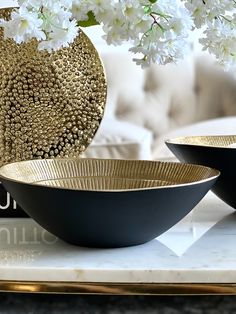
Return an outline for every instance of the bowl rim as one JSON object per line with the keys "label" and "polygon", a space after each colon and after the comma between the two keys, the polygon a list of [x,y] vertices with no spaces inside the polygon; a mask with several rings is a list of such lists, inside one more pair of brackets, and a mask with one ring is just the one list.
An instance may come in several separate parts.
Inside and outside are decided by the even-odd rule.
{"label": "bowl rim", "polygon": [[51,161],[69,160],[71,161],[80,160],[107,161],[107,162],[112,161],[123,162],[128,160],[122,159],[113,159],[91,158],[71,158],[46,159],[40,159],[28,160],[16,162],[9,163],[4,165],[0,167],[0,183],[2,179],[6,181],[24,185],[42,188],[53,189],[65,190],[70,191],[93,192],[101,193],[106,192],[113,193],[138,192],[150,190],[156,190],[177,188],[189,186],[198,185],[208,182],[212,181],[218,178],[221,174],[219,170],[206,166],[188,163],[172,162],[165,161],[159,160],[141,160],[129,159],[128,162],[139,162],[158,163],[164,165],[174,165],[178,167],[178,165],[183,165],[187,167],[206,169],[204,170],[210,170],[212,173],[209,178],[199,180],[191,182],[182,183],[169,185],[149,187],[128,189],[108,189],[110,190],[104,189],[81,189],[61,187],[54,186],[50,186],[43,184],[37,184],[34,182],[32,183],[23,181],[23,180],[12,179],[6,176],[2,175],[1,171],[6,167],[17,164],[22,163],[34,162]]}
{"label": "bowl rim", "polygon": [[[185,142],[183,141],[187,139],[200,139],[200,140],[204,138],[213,138],[217,139],[222,138],[231,138],[235,137],[235,145],[236,143],[236,134],[231,134],[233,135],[227,134],[229,135],[203,135],[185,136],[181,136],[173,138],[167,139],[165,140],[165,144],[168,145],[168,144],[179,145],[188,146],[205,147],[217,149],[227,149],[225,150],[236,149],[231,147],[220,145],[212,145],[208,144],[190,143]],[[181,141],[182,141],[184,142],[180,142]]]}

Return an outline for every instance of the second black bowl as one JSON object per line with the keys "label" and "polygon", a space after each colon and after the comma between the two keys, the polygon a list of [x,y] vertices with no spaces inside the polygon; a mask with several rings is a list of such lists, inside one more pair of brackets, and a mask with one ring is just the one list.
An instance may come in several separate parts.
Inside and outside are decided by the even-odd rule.
{"label": "second black bowl", "polygon": [[212,190],[215,194],[229,205],[236,209],[236,190],[235,186],[236,180],[236,148],[232,148],[229,146],[236,143],[236,136],[229,136],[225,135],[223,136],[204,136],[182,137],[166,141],[167,146],[181,162],[192,163],[211,167],[219,170],[221,174],[215,185],[213,186]]}

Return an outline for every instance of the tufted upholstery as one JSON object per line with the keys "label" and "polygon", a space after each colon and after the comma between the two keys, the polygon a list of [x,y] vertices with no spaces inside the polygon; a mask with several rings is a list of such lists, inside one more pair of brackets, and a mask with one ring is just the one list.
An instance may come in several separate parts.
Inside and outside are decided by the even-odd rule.
{"label": "tufted upholstery", "polygon": [[125,52],[114,52],[102,54],[107,73],[109,90],[107,108],[105,119],[111,116],[136,124],[149,130],[154,134],[153,151],[155,151],[161,137],[166,133],[179,127],[203,120],[232,115],[236,115],[236,81],[232,73],[226,72],[219,66],[217,66],[212,58],[205,54],[197,55],[193,54],[177,65],[158,66],[156,65],[144,71],[134,64],[130,55]]}
{"label": "tufted upholstery", "polygon": [[[116,109],[115,113],[118,117],[143,126],[151,130],[154,134],[157,137],[170,129],[186,123],[194,121],[196,106],[195,83],[195,73],[194,64],[190,58],[181,63],[180,65],[154,66],[144,71],[135,65],[133,71],[132,76],[130,76],[130,69],[126,72],[127,64],[132,63],[130,57],[126,56],[118,68],[123,74],[123,78],[116,83],[116,90],[119,91],[115,107]],[[107,68],[108,73],[112,68]],[[109,59],[112,56],[104,56]]]}
{"label": "tufted upholstery", "polygon": [[130,56],[124,53],[116,54],[104,54],[103,57],[108,75],[109,87],[109,99],[108,104],[109,110],[119,118],[130,121],[145,127],[153,131],[156,137],[171,129],[197,121],[224,116],[236,114],[236,81],[232,74],[225,72],[207,55],[196,56],[192,55],[178,65],[154,66],[144,71],[132,63]]}

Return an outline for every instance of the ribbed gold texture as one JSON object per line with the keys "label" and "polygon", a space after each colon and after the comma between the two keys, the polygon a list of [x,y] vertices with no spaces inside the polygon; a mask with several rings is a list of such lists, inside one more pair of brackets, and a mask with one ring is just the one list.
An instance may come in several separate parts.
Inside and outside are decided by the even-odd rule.
{"label": "ribbed gold texture", "polygon": [[87,190],[117,190],[140,189],[170,186],[182,184],[189,184],[210,179],[219,175],[219,171],[203,166],[167,162],[130,160],[116,160],[94,159],[71,158],[64,159],[60,159],[52,159],[24,161],[6,165],[0,168],[0,175],[8,179],[33,184],[37,184],[63,188]]}
{"label": "ribbed gold texture", "polygon": [[226,147],[233,144],[236,144],[236,135],[224,135],[220,136],[197,136],[181,137],[169,140],[167,142],[174,144],[179,144],[194,145],[201,146],[220,147]]}
{"label": "ribbed gold texture", "polygon": [[[0,73],[1,77],[0,92],[0,164],[21,160],[79,156],[91,142],[100,124],[103,115],[107,91],[106,80],[103,66],[96,50],[86,35],[81,31],[72,45],[50,54],[45,51],[37,51],[38,44],[35,40],[19,45],[12,40],[3,40],[3,29],[0,28]],[[1,9],[0,18],[8,19],[12,9]]]}

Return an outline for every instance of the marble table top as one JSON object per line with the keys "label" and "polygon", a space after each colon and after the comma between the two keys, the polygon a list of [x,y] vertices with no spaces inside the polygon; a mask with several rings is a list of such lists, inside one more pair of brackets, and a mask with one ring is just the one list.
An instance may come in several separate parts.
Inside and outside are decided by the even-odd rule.
{"label": "marble table top", "polygon": [[236,283],[236,214],[234,210],[225,204],[210,192],[201,203],[184,219],[157,239],[143,245],[133,247],[116,249],[95,249],[76,247],[63,242],[47,232],[30,219],[0,219],[0,281],[33,281],[62,282],[131,283]]}

